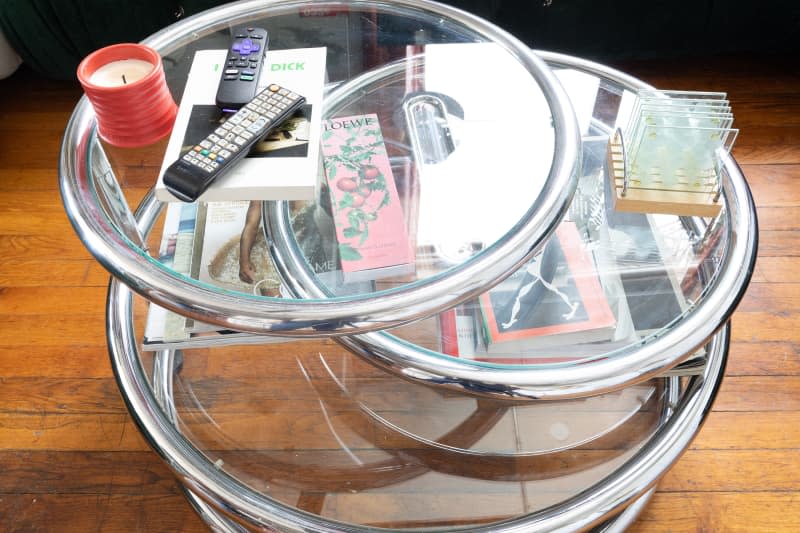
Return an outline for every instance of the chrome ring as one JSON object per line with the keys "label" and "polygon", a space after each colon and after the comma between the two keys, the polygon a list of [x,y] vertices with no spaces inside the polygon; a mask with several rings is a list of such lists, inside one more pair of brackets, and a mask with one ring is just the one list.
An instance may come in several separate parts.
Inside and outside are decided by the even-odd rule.
{"label": "chrome ring", "polygon": [[[349,533],[368,533],[375,529],[336,522],[303,512],[269,498],[217,469],[209,459],[181,434],[161,407],[153,392],[146,372],[142,366],[132,319],[133,293],[114,278],[110,284],[107,311],[107,337],[112,366],[119,386],[131,416],[153,449],[161,456],[186,488],[215,509],[241,523],[270,527],[286,532]],[[682,454],[699,430],[721,383],[727,357],[730,326],[726,325],[711,340],[708,346],[709,358],[703,375],[691,378],[681,399],[668,419],[631,458],[604,479],[558,505],[516,518],[471,529],[474,533],[527,533],[531,531],[577,531],[596,525],[633,503],[656,484],[660,478]]]}
{"label": "chrome ring", "polygon": [[526,67],[543,92],[552,112],[555,128],[555,153],[543,193],[514,228],[484,253],[452,269],[447,276],[436,276],[411,285],[377,294],[309,301],[249,296],[201,284],[171,271],[140,251],[117,230],[99,205],[87,168],[91,148],[95,142],[93,133],[94,113],[85,97],[79,102],[67,126],[61,149],[59,169],[60,187],[64,205],[74,229],[87,248],[107,270],[149,301],[188,317],[225,328],[268,335],[300,337],[323,337],[372,331],[405,323],[432,315],[489,288],[529,259],[562,219],[577,185],[576,170],[580,154],[580,138],[575,118],[567,95],[545,64],[517,39],[486,21],[460,10],[425,0],[364,1],[253,0],[226,5],[183,20],[143,41],[163,54],[187,41],[188,37],[219,28],[236,19],[252,18],[267,11],[273,15],[293,13],[301,7],[340,8],[383,8],[433,16],[440,20],[449,20],[498,44]]}
{"label": "chrome ring", "polygon": [[[385,332],[375,332],[336,339],[351,351],[373,364],[404,378],[438,387],[447,387],[459,392],[494,398],[556,400],[600,394],[622,388],[660,374],[687,359],[709,339],[729,319],[747,287],[754,269],[758,235],[756,214],[751,194],[743,174],[733,159],[729,157],[724,160],[725,176],[723,187],[728,217],[728,248],[706,295],[679,323],[647,344],[630,346],[602,359],[579,365],[507,366],[478,363],[426,350]],[[286,284],[298,296],[320,298],[329,294],[305,261],[289,227],[288,211],[284,205],[278,204],[265,209],[266,228],[274,244],[274,255],[290,270],[285,277]],[[600,64],[561,54],[536,51],[551,66],[575,69],[592,74],[632,91],[650,86],[633,77]]]}

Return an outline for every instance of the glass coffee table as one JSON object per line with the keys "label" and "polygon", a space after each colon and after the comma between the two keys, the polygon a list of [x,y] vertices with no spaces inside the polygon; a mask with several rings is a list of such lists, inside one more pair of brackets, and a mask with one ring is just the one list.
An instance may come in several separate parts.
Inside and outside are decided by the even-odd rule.
{"label": "glass coffee table", "polygon": [[[214,530],[260,529],[284,531],[464,530],[476,531],[621,530],[634,520],[660,478],[688,446],[703,422],[724,373],[730,316],[748,285],[756,254],[756,217],[749,190],[735,160],[724,159],[720,216],[709,218],[615,212],[609,205],[605,174],[608,137],[626,118],[641,81],[604,66],[560,54],[532,51],[491,24],[458,10],[421,0],[392,2],[243,2],[211,10],[169,27],[145,41],[162,53],[169,86],[179,100],[196,50],[225,49],[233,26],[250,25],[268,29],[271,50],[325,46],[328,60],[323,119],[374,113],[379,119],[414,261],[400,274],[347,277],[333,219],[345,208],[357,219],[352,202],[338,205],[322,173],[314,201],[253,201],[262,221],[261,244],[280,290],[268,296],[250,286],[212,283],[192,277],[159,256],[165,206],[148,190],[157,181],[164,146],[126,152],[105,146],[96,137],[93,112],[85,99],[78,104],[65,134],[59,174],[65,207],[80,238],[112,275],[107,312],[109,351],[122,395],[143,434],[175,473],[193,505]],[[190,346],[146,343],[149,302],[217,332]],[[507,334],[514,324],[527,324],[527,334]],[[363,234],[368,218],[349,223]],[[142,200],[131,210],[127,199]]]}

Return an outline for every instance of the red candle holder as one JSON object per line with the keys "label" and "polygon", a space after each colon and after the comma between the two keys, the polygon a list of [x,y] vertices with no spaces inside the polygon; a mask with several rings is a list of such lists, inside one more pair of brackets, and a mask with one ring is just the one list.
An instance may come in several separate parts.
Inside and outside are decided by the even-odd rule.
{"label": "red candle holder", "polygon": [[177,112],[177,106],[168,88],[160,55],[153,49],[145,45],[129,43],[122,43],[99,49],[87,56],[78,66],[77,75],[85,93],[95,111],[99,137],[110,145],[126,148],[142,147],[153,143],[165,137],[171,132]]}

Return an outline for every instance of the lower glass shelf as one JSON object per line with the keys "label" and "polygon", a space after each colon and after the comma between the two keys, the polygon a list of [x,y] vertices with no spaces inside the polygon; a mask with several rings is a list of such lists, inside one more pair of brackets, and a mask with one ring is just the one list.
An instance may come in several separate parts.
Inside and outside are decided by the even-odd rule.
{"label": "lower glass shelf", "polygon": [[189,490],[235,523],[287,531],[362,531],[468,527],[476,531],[548,530],[566,524],[575,529],[599,524],[604,519],[615,515],[648,491],[691,441],[713,399],[727,353],[727,327],[708,346],[709,360],[703,375],[690,378],[659,378],[598,397],[558,402],[513,402],[483,399],[409,382],[369,365],[333,341],[321,341],[139,353],[135,323],[142,318],[128,289],[114,280],[110,288],[108,313],[109,343],[114,369],[130,411],[147,439]]}

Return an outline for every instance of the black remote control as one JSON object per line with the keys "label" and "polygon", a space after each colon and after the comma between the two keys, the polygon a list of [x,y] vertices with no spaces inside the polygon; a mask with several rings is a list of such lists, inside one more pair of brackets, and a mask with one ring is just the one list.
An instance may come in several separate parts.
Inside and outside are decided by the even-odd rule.
{"label": "black remote control", "polygon": [[246,156],[254,144],[279,126],[297,110],[305,101],[305,97],[272,83],[209,135],[166,169],[163,180],[165,186],[177,198],[186,202],[193,202],[210,186],[212,182],[233,167],[237,161]]}
{"label": "black remote control", "polygon": [[246,27],[240,27],[233,30],[233,40],[228,51],[224,69],[220,80],[216,97],[216,105],[225,110],[237,110],[252,100],[256,93],[265,53],[268,46],[268,32],[262,28]]}

